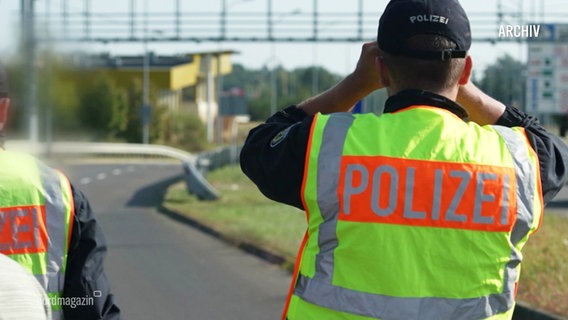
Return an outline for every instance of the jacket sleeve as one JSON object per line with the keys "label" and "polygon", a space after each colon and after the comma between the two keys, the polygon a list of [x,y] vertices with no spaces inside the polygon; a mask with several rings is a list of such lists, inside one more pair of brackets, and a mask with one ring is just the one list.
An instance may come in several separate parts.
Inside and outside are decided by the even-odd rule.
{"label": "jacket sleeve", "polygon": [[540,124],[537,118],[526,114],[512,107],[508,107],[502,117],[498,120],[497,125],[509,127],[524,127],[531,145],[538,155],[540,167],[540,172],[544,204],[549,203],[558,193],[564,186],[566,179],[568,164],[568,148],[564,142],[558,137],[546,131]]}
{"label": "jacket sleeve", "polygon": [[293,106],[275,114],[265,122],[250,132],[240,155],[240,161],[242,170],[257,186],[262,193],[270,199],[296,207],[303,210],[301,195],[306,151],[313,118],[309,116],[303,111]]}
{"label": "jacket sleeve", "polygon": [[75,298],[80,297],[93,297],[94,305],[79,305],[74,308],[63,306],[63,312],[65,320],[76,319],[87,320],[96,319],[115,320],[120,319],[120,311],[115,302],[114,296],[111,294],[109,284],[103,269],[104,261],[107,250],[105,238],[87,199],[82,192],[72,187],[75,210],[71,239],[68,255],[65,278],[63,297]]}

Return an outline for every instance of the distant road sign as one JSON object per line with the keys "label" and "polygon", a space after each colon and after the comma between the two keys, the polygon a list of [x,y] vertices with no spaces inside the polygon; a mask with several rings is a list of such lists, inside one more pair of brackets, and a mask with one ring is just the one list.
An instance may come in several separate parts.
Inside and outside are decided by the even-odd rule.
{"label": "distant road sign", "polygon": [[144,105],[140,107],[140,115],[142,119],[142,123],[144,124],[148,124],[151,122],[152,110],[151,106],[149,105]]}
{"label": "distant road sign", "polygon": [[568,24],[543,24],[540,38],[528,41],[527,83],[527,109],[533,112],[544,114],[555,114],[568,112]]}

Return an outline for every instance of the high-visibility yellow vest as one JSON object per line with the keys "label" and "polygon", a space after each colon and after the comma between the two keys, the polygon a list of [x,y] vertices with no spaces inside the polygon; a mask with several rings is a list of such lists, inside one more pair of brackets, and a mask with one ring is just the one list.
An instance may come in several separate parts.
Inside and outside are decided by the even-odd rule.
{"label": "high-visibility yellow vest", "polygon": [[513,312],[522,256],[521,251],[528,238],[539,227],[543,208],[537,155],[531,147],[522,128],[509,128],[466,123],[450,112],[439,108],[415,106],[394,114],[380,116],[347,114],[317,115],[314,119],[307,153],[302,194],[308,217],[308,230],[299,258],[290,294],[283,317],[292,320],[350,319],[401,319],[510,319]]}
{"label": "high-visibility yellow vest", "polygon": [[62,319],[62,311],[59,302],[64,287],[65,271],[74,215],[73,198],[70,183],[64,175],[48,167],[30,156],[1,150],[0,155],[0,252],[11,258],[29,270],[46,290],[51,306],[54,319]]}

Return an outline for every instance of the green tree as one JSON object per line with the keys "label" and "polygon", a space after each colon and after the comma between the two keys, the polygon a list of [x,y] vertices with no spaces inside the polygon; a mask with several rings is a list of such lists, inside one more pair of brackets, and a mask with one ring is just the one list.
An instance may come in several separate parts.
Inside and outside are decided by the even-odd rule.
{"label": "green tree", "polygon": [[167,139],[171,145],[190,151],[201,151],[205,149],[206,145],[206,129],[200,118],[196,114],[180,113],[170,113],[167,117],[168,121],[167,132]]}
{"label": "green tree", "polygon": [[513,105],[517,107],[522,107],[525,95],[526,77],[524,74],[524,64],[507,54],[506,55],[499,57],[496,62],[487,67],[479,84],[480,88],[487,93],[498,100],[506,104]]}
{"label": "green tree", "polygon": [[250,70],[239,64],[234,66],[232,73],[224,78],[224,90],[228,90],[234,87],[243,88],[247,93],[249,105],[249,112],[253,120],[264,120],[270,116],[271,109],[272,87],[272,72],[275,72],[277,105],[278,108],[283,108],[289,105],[296,104],[312,96],[314,86],[320,92],[336,84],[341,78],[322,67],[317,67],[299,68],[289,71],[280,66],[273,71],[266,67],[255,70]]}
{"label": "green tree", "polygon": [[119,137],[123,138],[128,142],[134,143],[138,143],[142,142],[142,129],[140,109],[142,105],[142,84],[139,79],[135,79],[128,88],[126,93],[128,106],[127,111],[127,116],[128,120],[126,125],[124,129],[119,133]]}
{"label": "green tree", "polygon": [[113,83],[109,77],[102,73],[96,76],[81,95],[80,102],[79,116],[83,125],[97,133],[103,133],[108,137],[113,137],[126,128],[127,122],[127,105],[126,94],[118,87]]}

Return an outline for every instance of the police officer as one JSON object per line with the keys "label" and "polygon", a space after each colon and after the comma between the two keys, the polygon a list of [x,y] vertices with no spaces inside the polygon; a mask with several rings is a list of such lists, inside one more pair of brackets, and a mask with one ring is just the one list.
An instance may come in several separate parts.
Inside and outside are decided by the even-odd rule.
{"label": "police officer", "polygon": [[[458,0],[391,0],[379,21],[378,42],[364,44],[356,70],[331,89],[315,97],[277,113],[250,133],[241,155],[241,167],[267,197],[307,211],[308,230],[299,255],[283,319],[510,319],[513,313],[522,257],[521,250],[529,237],[539,226],[544,206],[558,193],[565,181],[568,150],[564,143],[541,127],[535,118],[489,97],[470,82],[472,59],[467,53],[471,44],[470,23]],[[382,116],[346,114],[355,103],[374,91],[385,86],[389,95]]]}
{"label": "police officer", "polygon": [[[29,270],[36,278],[46,291],[51,305],[53,319],[120,319],[120,312],[111,293],[103,268],[106,251],[106,242],[100,227],[85,196],[71,185],[64,175],[48,167],[30,156],[1,149],[0,154],[0,252],[11,258]],[[3,135],[10,104],[6,71],[0,63],[0,131]]]}

